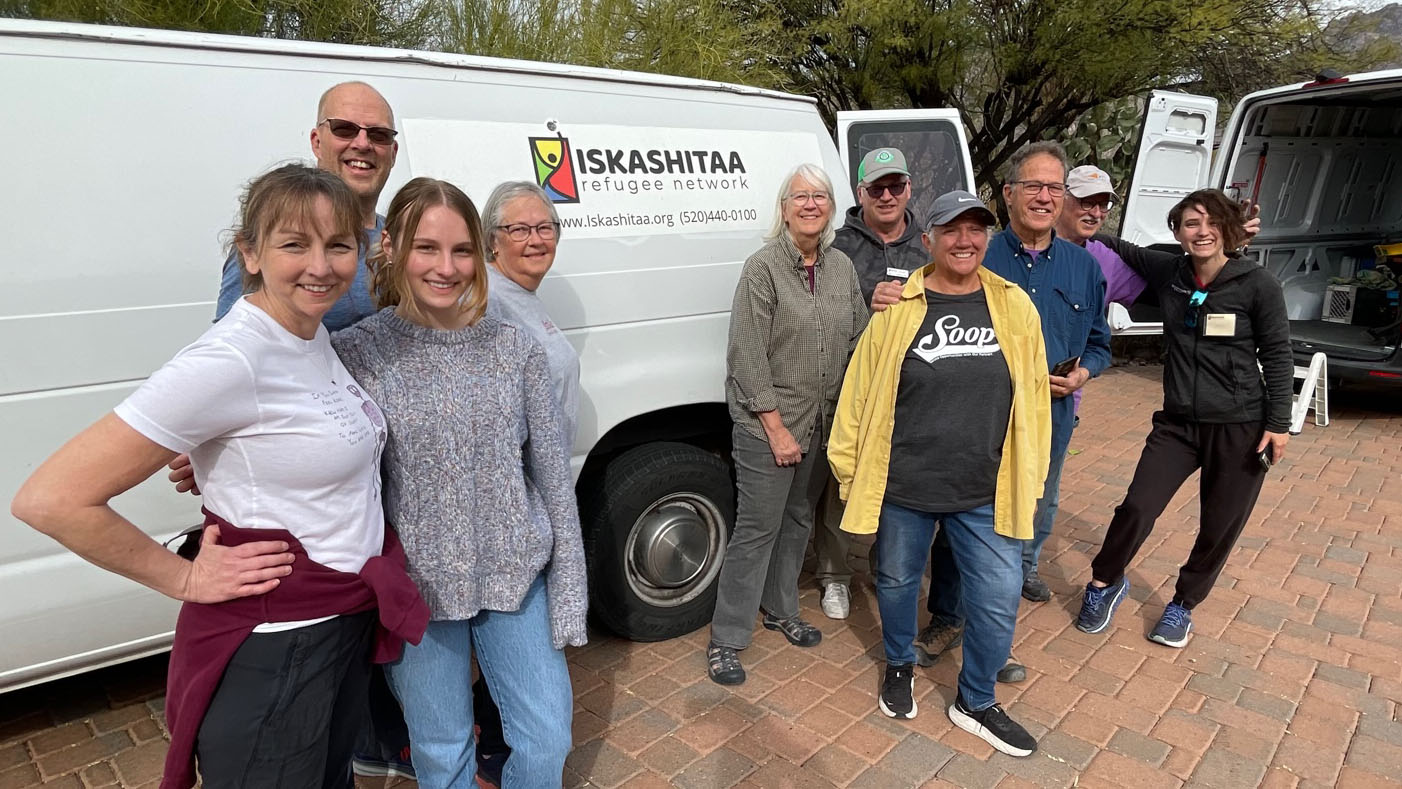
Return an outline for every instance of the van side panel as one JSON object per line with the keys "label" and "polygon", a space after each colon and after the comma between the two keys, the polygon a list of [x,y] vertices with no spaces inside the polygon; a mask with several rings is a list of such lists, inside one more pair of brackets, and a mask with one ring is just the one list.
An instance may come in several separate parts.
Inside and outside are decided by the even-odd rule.
{"label": "van side panel", "polygon": [[[813,141],[805,149],[841,183],[842,165],[812,102],[752,92],[623,81],[483,68],[479,58],[433,64],[371,50],[241,40],[238,48],[216,46],[220,38],[95,28],[112,41],[39,37],[23,33],[44,25],[0,23],[0,90],[13,123],[0,124],[0,142],[14,152],[0,204],[8,225],[0,302],[0,346],[8,349],[0,373],[0,418],[8,451],[0,455],[0,500],[7,501],[43,458],[114,406],[155,369],[209,327],[224,254],[221,233],[233,224],[240,188],[249,178],[287,160],[308,160],[316,98],[335,82],[360,78],[384,92],[400,119],[588,124],[802,134]],[[542,285],[541,297],[581,354],[584,392],[574,462],[577,471],[600,436],[627,419],[674,406],[723,402],[725,337],[733,288],[743,260],[761,245],[764,220],[738,232],[699,227],[665,235],[596,237],[564,233],[555,269]],[[0,690],[160,649],[170,638],[176,603],[87,564],[5,514],[0,516],[8,535],[0,551]],[[159,539],[200,521],[197,498],[176,495],[161,474],[114,501],[117,509]],[[402,134],[399,161],[382,196],[381,211],[398,187],[415,175],[436,175],[436,164],[414,162],[412,136]],[[753,184],[771,211],[779,183]],[[835,215],[852,205],[849,193],[838,188]],[[480,185],[468,189],[479,208],[488,195]],[[483,149],[472,156],[505,155]]]}

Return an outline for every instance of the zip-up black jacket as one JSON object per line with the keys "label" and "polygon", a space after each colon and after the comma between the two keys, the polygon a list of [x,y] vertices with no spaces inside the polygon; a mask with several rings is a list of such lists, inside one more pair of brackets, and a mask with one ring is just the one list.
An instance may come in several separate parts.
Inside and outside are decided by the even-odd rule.
{"label": "zip-up black jacket", "polygon": [[844,253],[851,259],[858,276],[865,303],[870,306],[874,289],[879,282],[888,280],[887,268],[895,268],[913,272],[931,261],[921,241],[921,233],[911,209],[905,210],[906,230],[894,243],[886,244],[863,222],[861,206],[853,206],[847,211],[845,223],[837,232],[833,245]]}
{"label": "zip-up black jacket", "polygon": [[[1199,308],[1189,308],[1190,295],[1197,289],[1189,256],[1141,248],[1106,235],[1095,237],[1113,248],[1159,294],[1168,353],[1164,374],[1164,410],[1170,414],[1205,423],[1240,423],[1264,420],[1266,431],[1285,432],[1289,430],[1293,391],[1293,363],[1289,341],[1289,325],[1282,289],[1276,277],[1252,261],[1232,257],[1208,288],[1205,302]],[[1206,332],[1209,314],[1228,314],[1236,317],[1232,336],[1209,336]],[[1196,326],[1188,327],[1188,312],[1196,312]]]}

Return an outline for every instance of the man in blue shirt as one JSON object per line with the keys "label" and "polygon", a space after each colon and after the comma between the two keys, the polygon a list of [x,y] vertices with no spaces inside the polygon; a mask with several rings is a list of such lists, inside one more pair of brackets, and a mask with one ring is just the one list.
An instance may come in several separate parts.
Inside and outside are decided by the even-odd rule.
{"label": "man in blue shirt", "polygon": [[[345,82],[334,86],[323,94],[317,106],[316,123],[310,133],[311,150],[319,168],[338,175],[359,198],[368,243],[363,246],[355,279],[351,287],[324,317],[323,324],[332,332],[352,325],[375,311],[369,288],[369,275],[365,262],[367,253],[379,244],[385,219],[374,210],[397,157],[398,147],[392,109],[382,95],[371,86],[362,82]],[[243,270],[234,253],[224,263],[215,320],[220,319],[244,293]]]}
{"label": "man in blue shirt", "polygon": [[[1009,226],[990,240],[984,266],[1024,288],[1040,313],[1048,363],[1054,369],[1064,362],[1070,371],[1050,377],[1052,424],[1051,460],[1042,498],[1038,503],[1034,538],[1023,545],[1024,598],[1036,602],[1050,600],[1050,591],[1038,574],[1039,553],[1052,528],[1058,505],[1061,471],[1074,426],[1075,414],[1073,394],[1110,365],[1110,331],[1105,318],[1106,283],[1098,263],[1083,247],[1056,236],[1055,226],[1066,196],[1067,159],[1059,143],[1038,141],[1022,148],[1011,157],[1002,193],[1009,212]],[[931,665],[942,652],[960,642],[963,620],[959,613],[959,575],[946,539],[936,535],[931,558],[930,623],[916,638],[923,665]],[[1025,669],[1011,662],[999,676],[1000,681],[1018,681],[1025,677]]]}

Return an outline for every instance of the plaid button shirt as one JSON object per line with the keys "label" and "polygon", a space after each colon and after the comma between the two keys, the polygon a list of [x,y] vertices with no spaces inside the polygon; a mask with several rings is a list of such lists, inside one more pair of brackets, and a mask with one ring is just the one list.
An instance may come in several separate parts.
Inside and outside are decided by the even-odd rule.
{"label": "plaid button shirt", "polygon": [[830,246],[820,250],[814,270],[815,286],[811,294],[802,256],[787,233],[769,242],[746,261],[734,296],[727,352],[726,398],[732,420],[758,438],[768,439],[756,413],[775,410],[805,453],[815,429],[821,425],[825,441],[850,355],[869,318],[852,261],[841,251]]}

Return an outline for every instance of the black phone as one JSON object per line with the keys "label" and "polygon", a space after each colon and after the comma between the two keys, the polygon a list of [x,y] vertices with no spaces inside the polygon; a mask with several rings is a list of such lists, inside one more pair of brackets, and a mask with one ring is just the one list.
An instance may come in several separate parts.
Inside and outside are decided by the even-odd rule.
{"label": "black phone", "polygon": [[1266,447],[1257,454],[1258,459],[1264,471],[1269,471],[1273,464],[1273,446],[1268,443]]}
{"label": "black phone", "polygon": [[1064,377],[1074,370],[1078,364],[1080,357],[1076,356],[1064,360],[1056,364],[1052,369],[1050,374],[1058,377]]}

